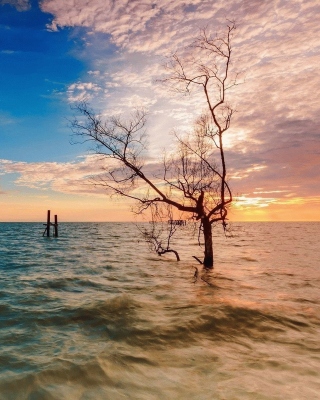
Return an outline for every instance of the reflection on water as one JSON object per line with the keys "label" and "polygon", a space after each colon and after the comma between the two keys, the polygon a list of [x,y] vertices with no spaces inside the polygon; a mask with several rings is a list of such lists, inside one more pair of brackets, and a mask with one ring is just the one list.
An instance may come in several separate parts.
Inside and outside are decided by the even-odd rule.
{"label": "reflection on water", "polygon": [[217,233],[215,239],[215,269],[193,283],[194,263],[193,255],[201,255],[196,239],[188,237],[187,233],[175,244],[183,260],[179,264],[169,256],[160,258],[149,253],[144,243],[138,241],[135,227],[130,224],[93,223],[60,225],[60,238],[42,238],[42,224],[1,224],[0,228],[0,316],[0,399],[5,399],[186,399],[318,399],[320,391],[320,372],[319,341],[320,321],[319,290],[320,286],[318,238],[320,233],[320,223],[244,223],[234,226],[234,237],[227,239]]}

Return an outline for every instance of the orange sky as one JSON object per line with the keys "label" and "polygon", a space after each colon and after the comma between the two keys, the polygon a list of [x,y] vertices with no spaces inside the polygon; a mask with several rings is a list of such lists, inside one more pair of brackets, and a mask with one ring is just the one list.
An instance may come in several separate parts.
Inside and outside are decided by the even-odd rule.
{"label": "orange sky", "polygon": [[[0,222],[14,221],[17,222],[45,222],[47,209],[50,209],[52,214],[58,214],[60,222],[94,221],[92,222],[107,221],[130,221],[134,220],[135,216],[130,210],[130,204],[124,200],[116,199],[111,200],[107,197],[101,197],[94,199],[89,196],[58,195],[48,196],[31,194],[23,197],[14,196],[8,201],[2,202],[0,196]],[[297,198],[293,199],[289,202],[277,202],[266,204],[256,203],[256,199],[242,199],[240,198],[235,200],[234,204],[229,212],[229,217],[230,221],[320,221],[320,203],[319,198]]]}

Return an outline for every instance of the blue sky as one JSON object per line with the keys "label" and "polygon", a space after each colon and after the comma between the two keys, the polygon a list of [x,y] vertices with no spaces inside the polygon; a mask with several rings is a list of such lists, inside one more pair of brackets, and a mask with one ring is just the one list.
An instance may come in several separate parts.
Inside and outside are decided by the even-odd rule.
{"label": "blue sky", "polygon": [[71,133],[68,120],[73,116],[72,106],[84,99],[105,116],[128,112],[137,106],[143,106],[149,113],[150,157],[156,159],[164,149],[173,149],[171,133],[173,129],[183,132],[188,130],[203,106],[196,97],[183,98],[171,93],[155,81],[164,73],[162,65],[168,55],[192,42],[200,28],[207,27],[212,32],[225,29],[226,18],[236,19],[238,27],[234,41],[234,66],[244,81],[230,97],[237,111],[226,139],[231,184],[238,198],[234,213],[235,219],[264,220],[300,219],[305,220],[320,219],[319,165],[320,151],[319,91],[320,81],[318,71],[320,47],[319,38],[320,6],[317,0],[271,0],[267,2],[248,0],[159,0],[155,1],[127,0],[41,0],[0,0],[0,220],[41,220],[50,204],[60,210],[65,220],[93,220],[128,219],[130,214],[107,200],[106,196],[87,185],[87,177],[97,170],[98,165],[82,145],[70,145]]}
{"label": "blue sky", "polygon": [[65,29],[58,32],[52,32],[45,28],[52,18],[51,14],[42,13],[35,1],[32,5],[27,11],[18,11],[7,3],[0,8],[0,32],[1,42],[0,63],[1,67],[0,82],[1,137],[0,158],[29,161],[58,160],[62,161],[76,153],[76,149],[70,147],[67,152],[61,150],[67,146],[70,131],[67,126],[66,119],[70,114],[62,95],[69,84],[77,80],[85,68],[84,64],[77,56],[77,52],[81,52],[82,42],[73,34],[71,29]]}

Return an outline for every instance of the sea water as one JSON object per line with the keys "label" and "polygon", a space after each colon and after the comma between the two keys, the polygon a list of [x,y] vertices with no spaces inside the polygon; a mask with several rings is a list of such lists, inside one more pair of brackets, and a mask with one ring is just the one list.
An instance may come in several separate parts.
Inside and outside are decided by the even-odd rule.
{"label": "sea water", "polygon": [[[306,400],[320,399],[320,223],[238,223],[233,225],[233,236],[227,239],[218,226],[214,231],[215,264],[213,271],[203,272],[192,255],[200,257],[203,250],[187,228],[182,229],[180,238],[172,244],[182,259],[178,263],[171,254],[160,257],[150,251],[139,235],[135,225],[130,223],[60,223],[58,238],[42,237],[43,225],[30,223],[0,223],[0,400],[144,399],[251,400],[289,399]],[[197,267],[199,272],[197,279],[194,275]]]}

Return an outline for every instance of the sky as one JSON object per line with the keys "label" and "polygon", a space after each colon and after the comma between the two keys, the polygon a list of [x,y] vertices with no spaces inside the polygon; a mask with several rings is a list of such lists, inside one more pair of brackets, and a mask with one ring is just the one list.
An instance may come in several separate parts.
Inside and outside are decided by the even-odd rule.
{"label": "sky", "polygon": [[74,115],[73,105],[82,100],[88,101],[93,108],[104,115],[127,114],[136,106],[148,110],[149,158],[153,163],[166,150],[172,148],[172,131],[186,131],[203,108],[195,98],[172,93],[158,81],[164,74],[164,64],[171,53],[184,51],[185,47],[194,41],[202,28],[213,34],[225,30],[228,19],[236,21],[237,27],[233,43],[233,70],[239,73],[241,83],[232,93],[230,100],[236,110],[231,127],[226,135],[226,154],[230,185],[236,199],[230,213],[230,219],[236,221],[320,221],[320,117],[319,109],[320,73],[320,4],[318,0],[101,0],[0,0],[0,221],[45,221],[47,208],[62,221],[124,221],[133,219],[125,199],[109,199],[105,192],[95,190],[86,179],[99,170],[99,164],[86,145],[73,144],[70,123]]}

